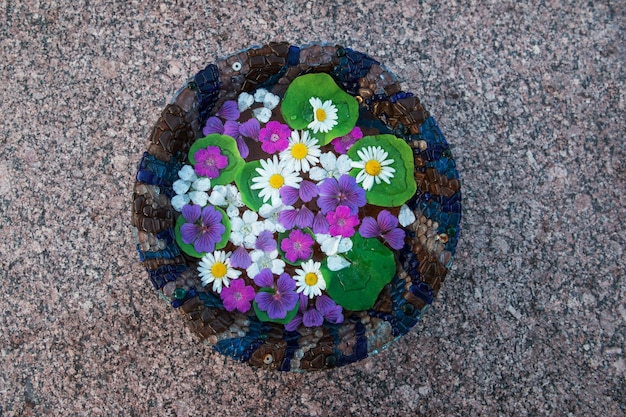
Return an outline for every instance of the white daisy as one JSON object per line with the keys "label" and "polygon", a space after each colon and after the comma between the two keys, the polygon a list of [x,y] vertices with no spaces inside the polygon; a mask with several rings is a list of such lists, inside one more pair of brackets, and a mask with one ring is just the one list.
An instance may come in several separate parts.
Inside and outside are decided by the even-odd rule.
{"label": "white daisy", "polygon": [[280,155],[281,162],[283,162],[293,170],[297,172],[301,171],[306,173],[310,170],[311,166],[319,162],[319,157],[321,154],[320,147],[316,138],[310,137],[308,131],[303,131],[301,135],[298,131],[293,130],[289,142],[288,148],[281,152]]}
{"label": "white daisy", "polygon": [[234,245],[239,246],[243,245],[247,248],[250,249],[254,248],[256,240],[261,231],[265,230],[264,223],[263,221],[258,221],[258,213],[248,210],[244,212],[242,217],[238,216],[231,218],[231,231],[230,240]]}
{"label": "white daisy", "polygon": [[179,177],[180,178],[173,183],[173,190],[176,195],[171,200],[172,207],[177,211],[181,211],[183,206],[192,202],[203,207],[207,205],[208,201],[208,196],[207,192],[210,188],[210,179],[205,177],[198,177],[190,165],[185,165],[178,173]]}
{"label": "white daisy", "polygon": [[321,262],[316,262],[311,259],[300,265],[302,269],[295,269],[296,274],[294,278],[296,281],[297,293],[303,293],[310,298],[321,295],[321,291],[326,289],[326,284],[320,270],[321,266]]}
{"label": "white daisy", "polygon": [[312,167],[309,174],[312,181],[321,181],[327,178],[333,177],[339,179],[344,174],[348,174],[352,167],[352,162],[348,155],[343,154],[338,157],[333,152],[328,152],[321,155],[319,159],[321,166]]}
{"label": "white daisy", "polygon": [[388,153],[380,146],[370,146],[363,149],[358,149],[357,154],[361,160],[352,162],[352,167],[361,169],[356,178],[357,183],[362,183],[362,187],[367,191],[371,189],[374,183],[379,184],[383,181],[389,185],[390,179],[394,177],[395,169],[389,165],[394,163],[394,159],[387,159]]}
{"label": "white daisy", "polygon": [[259,176],[257,177],[252,177],[253,184],[250,188],[254,190],[260,190],[259,195],[265,204],[270,200],[272,205],[276,205],[282,202],[279,190],[284,186],[290,186],[295,188],[299,188],[299,183],[303,180],[294,170],[284,163],[280,163],[275,154],[272,159],[260,160],[261,167],[255,169]]}
{"label": "white daisy", "polygon": [[277,232],[281,233],[285,231],[285,229],[278,219],[279,213],[284,210],[290,210],[294,208],[293,206],[286,206],[281,203],[276,205],[266,204],[268,203],[262,205],[259,210],[259,214],[265,219],[265,229],[269,230],[272,232]]}
{"label": "white daisy", "polygon": [[311,97],[309,102],[313,108],[313,120],[307,127],[315,133],[319,131],[323,133],[329,132],[337,123],[337,109],[330,99],[322,103],[321,99],[316,97]]}
{"label": "white daisy", "polygon": [[268,268],[276,275],[281,275],[284,271],[285,263],[282,259],[277,259],[278,255],[278,250],[274,250],[270,252],[266,252],[260,249],[256,249],[250,252],[250,256],[252,263],[246,270],[249,277],[253,278],[262,270]]}
{"label": "white daisy", "polygon": [[231,218],[238,216],[239,212],[239,208],[244,206],[241,196],[241,194],[236,186],[231,184],[226,185],[221,185],[215,186],[209,198],[209,202],[215,206],[221,207],[225,207],[227,215]]}
{"label": "white daisy", "polygon": [[212,290],[218,293],[221,293],[223,286],[229,287],[231,279],[236,279],[241,275],[241,271],[237,271],[230,266],[230,258],[231,252],[216,251],[212,254],[208,252],[204,255],[199,264],[198,269],[203,285],[206,286],[212,282],[213,283]]}

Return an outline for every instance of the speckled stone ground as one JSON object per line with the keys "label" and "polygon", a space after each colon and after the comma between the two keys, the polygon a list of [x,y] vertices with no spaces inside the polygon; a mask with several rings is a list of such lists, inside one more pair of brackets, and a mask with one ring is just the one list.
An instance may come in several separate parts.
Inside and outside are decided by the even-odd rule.
{"label": "speckled stone ground", "polygon": [[[0,1],[0,115],[0,292],[2,299],[0,346],[0,416],[252,416],[559,415],[626,415],[626,240],[623,223],[626,217],[625,12],[624,2],[496,1],[272,1],[249,6],[219,2],[13,1]],[[275,39],[298,45],[321,39],[375,55],[400,77],[406,89],[417,94],[438,120],[451,143],[464,183],[464,229],[455,264],[435,304],[413,331],[377,357],[326,373],[300,374],[265,373],[231,361],[196,341],[179,316],[154,293],[136,256],[129,215],[134,170],[161,109],[185,79],[220,56]]]}

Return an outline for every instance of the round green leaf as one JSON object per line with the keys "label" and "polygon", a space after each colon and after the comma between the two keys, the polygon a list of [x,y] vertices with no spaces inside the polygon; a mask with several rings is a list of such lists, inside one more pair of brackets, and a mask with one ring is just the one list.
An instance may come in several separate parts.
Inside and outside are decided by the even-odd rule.
{"label": "round green leaf", "polygon": [[[281,319],[270,319],[267,312],[260,310],[256,301],[253,302],[253,307],[256,315],[259,320],[263,322],[270,322],[282,324],[286,324],[290,322],[294,318],[297,313],[300,303],[299,299],[294,308],[288,311],[285,318]],[[272,292],[274,291],[268,288],[263,288],[259,291],[268,292]]]}
{"label": "round green leaf", "polygon": [[244,164],[240,170],[236,174],[234,179],[237,187],[241,193],[243,203],[253,211],[258,212],[260,208],[264,203],[257,190],[252,190],[251,187],[253,185],[252,178],[259,176],[259,175],[255,168],[260,168],[261,164],[259,160],[255,160]]}
{"label": "round green leaf", "polygon": [[396,272],[396,266],[393,252],[378,240],[373,238],[364,238],[357,233],[353,238],[353,248],[349,251],[342,255],[352,264],[348,267],[337,271],[328,270],[327,261],[322,262],[321,272],[326,283],[326,290],[330,297],[339,305],[349,310],[365,310],[371,308],[375,303],[384,286],[392,280]]}
{"label": "round green leaf", "polygon": [[[181,215],[178,216],[175,226],[175,237],[177,244],[182,251],[188,255],[197,258],[202,258],[206,252],[197,252],[195,249],[193,244],[188,244],[183,242],[180,230],[181,226],[186,223],[185,218]],[[225,230],[220,241],[216,244],[215,249],[222,249],[227,245],[231,230],[231,226],[230,221],[226,213],[218,207],[213,208],[222,215],[222,219],[221,223],[225,226]]]}
{"label": "round green leaf", "polygon": [[304,130],[313,120],[313,109],[309,101],[312,97],[317,97],[323,102],[330,99],[337,110],[337,124],[329,131],[325,133],[319,132],[314,135],[311,131],[312,136],[318,139],[320,146],[328,144],[333,139],[347,134],[355,127],[359,114],[359,105],[355,98],[341,89],[335,82],[331,76],[325,73],[314,73],[298,77],[291,83],[286,92],[281,107],[281,111],[286,122],[293,130]]}
{"label": "round green leaf", "polygon": [[239,153],[235,139],[227,135],[211,134],[203,138],[197,140],[191,147],[188,153],[188,157],[191,164],[195,166],[196,162],[194,155],[197,151],[211,146],[215,146],[219,147],[222,154],[228,158],[228,165],[220,171],[220,175],[217,178],[211,179],[212,186],[229,184],[234,180],[236,172],[241,168],[245,162]]}
{"label": "round green leaf", "polygon": [[[412,150],[406,142],[392,135],[384,134],[385,135],[367,136],[356,142],[347,152],[349,157],[354,161],[361,160],[357,153],[360,149],[364,149],[368,147],[382,147],[388,154],[388,158],[395,160],[391,166],[395,169],[394,177],[390,180],[390,184],[383,182],[379,184],[374,184],[370,190],[366,192],[366,199],[369,204],[386,207],[395,207],[400,206],[410,199],[415,193],[417,189],[417,185],[414,178],[414,163]],[[360,168],[355,168],[349,174],[355,178],[361,170]]]}

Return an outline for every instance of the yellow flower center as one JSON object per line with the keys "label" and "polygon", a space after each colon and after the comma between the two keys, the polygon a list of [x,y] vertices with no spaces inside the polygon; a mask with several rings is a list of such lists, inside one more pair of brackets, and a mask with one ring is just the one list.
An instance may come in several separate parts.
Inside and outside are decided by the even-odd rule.
{"label": "yellow flower center", "polygon": [[221,262],[215,262],[211,268],[211,272],[214,277],[218,279],[219,279],[223,278],[226,274],[227,272],[227,268],[225,264]]}
{"label": "yellow flower center", "polygon": [[292,154],[294,158],[299,160],[303,159],[307,156],[308,152],[308,150],[305,144],[301,143],[298,143],[292,146]]}
{"label": "yellow flower center", "polygon": [[305,282],[308,286],[312,286],[316,284],[317,284],[318,278],[317,274],[313,272],[310,272],[305,275]]}
{"label": "yellow flower center", "polygon": [[315,110],[315,112],[316,120],[320,122],[324,122],[326,118],[327,117],[326,112],[323,108],[319,108]]}
{"label": "yellow flower center", "polygon": [[280,174],[274,174],[270,177],[269,182],[270,186],[276,189],[278,189],[282,187],[284,183],[284,179],[282,175]]}
{"label": "yellow flower center", "polygon": [[365,172],[370,175],[373,176],[378,176],[381,172],[382,168],[380,163],[376,160],[372,160],[374,159],[368,161],[365,165]]}

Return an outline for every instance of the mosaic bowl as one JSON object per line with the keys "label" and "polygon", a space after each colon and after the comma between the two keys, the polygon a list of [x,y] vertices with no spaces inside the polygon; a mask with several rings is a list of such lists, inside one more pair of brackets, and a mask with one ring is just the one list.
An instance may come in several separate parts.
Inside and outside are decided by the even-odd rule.
{"label": "mosaic bowl", "polygon": [[[298,47],[281,42],[241,51],[207,66],[186,83],[162,112],[151,133],[148,147],[139,164],[133,196],[132,217],[140,259],[155,290],[180,313],[195,335],[223,354],[256,367],[286,371],[312,371],[343,366],[376,354],[412,328],[433,301],[451,265],[459,236],[461,215],[460,180],[450,148],[433,118],[412,93],[403,91],[395,76],[374,58],[348,48],[323,43]],[[374,139],[389,138],[411,164],[408,174],[410,195],[403,199],[401,207],[388,208],[402,233],[389,252],[393,263],[385,281],[377,282],[378,266],[357,266],[357,246],[347,252],[324,249],[323,255],[346,262],[329,273],[330,263],[325,257],[316,270],[325,281],[300,279],[297,290],[329,292],[335,302],[337,291],[347,291],[347,281],[333,281],[325,273],[335,277],[354,267],[360,291],[371,292],[375,285],[381,285],[368,304],[346,302],[334,303],[334,313],[327,313],[302,292],[298,293],[298,304],[290,304],[288,311],[270,312],[256,296],[263,291],[276,299],[279,287],[263,288],[250,270],[252,260],[245,258],[264,245],[258,234],[245,234],[237,217],[262,203],[274,203],[248,191],[239,195],[244,203],[231,206],[217,203],[216,186],[195,189],[199,160],[198,143],[216,153],[208,156],[214,169],[220,155],[247,154],[243,167],[252,163],[260,145],[259,129],[268,129],[269,121],[290,122],[291,107],[286,105],[296,88],[317,88],[318,80],[330,80],[348,98],[359,135]],[[194,253],[194,242],[184,241],[185,222],[199,221],[191,213],[196,196],[222,215],[220,233],[206,252],[221,248],[240,269],[229,281],[209,266],[223,263],[204,264],[204,272],[198,269],[203,253]],[[364,227],[364,214],[353,231],[334,233],[337,243],[379,229],[375,213],[381,214],[380,200],[369,200],[376,183],[367,192],[371,216],[369,232]],[[216,185],[227,170],[232,172],[231,182],[239,191],[252,183],[243,180],[245,169],[228,164],[212,180]],[[285,259],[294,249],[287,245],[285,231],[277,230],[270,241]],[[338,122],[306,114],[314,121],[332,124],[316,126],[331,139]],[[298,263],[282,262],[292,275],[298,266],[305,269],[304,254]],[[312,206],[316,221],[330,219],[328,212],[318,216],[322,201]],[[256,120],[249,138],[245,136],[243,119]],[[381,236],[365,240],[391,245],[392,239]],[[327,152],[337,148],[335,139],[325,144]],[[318,259],[322,243],[307,256]],[[323,233],[314,234],[309,221],[308,235],[317,240]],[[339,132],[344,140],[356,130]],[[322,179],[315,186],[314,197],[321,189]],[[371,176],[380,175],[363,167],[362,171]],[[319,175],[309,171],[306,180]],[[292,316],[273,320],[284,313]],[[236,304],[246,296],[248,303]],[[304,202],[298,213],[304,212]]]}

